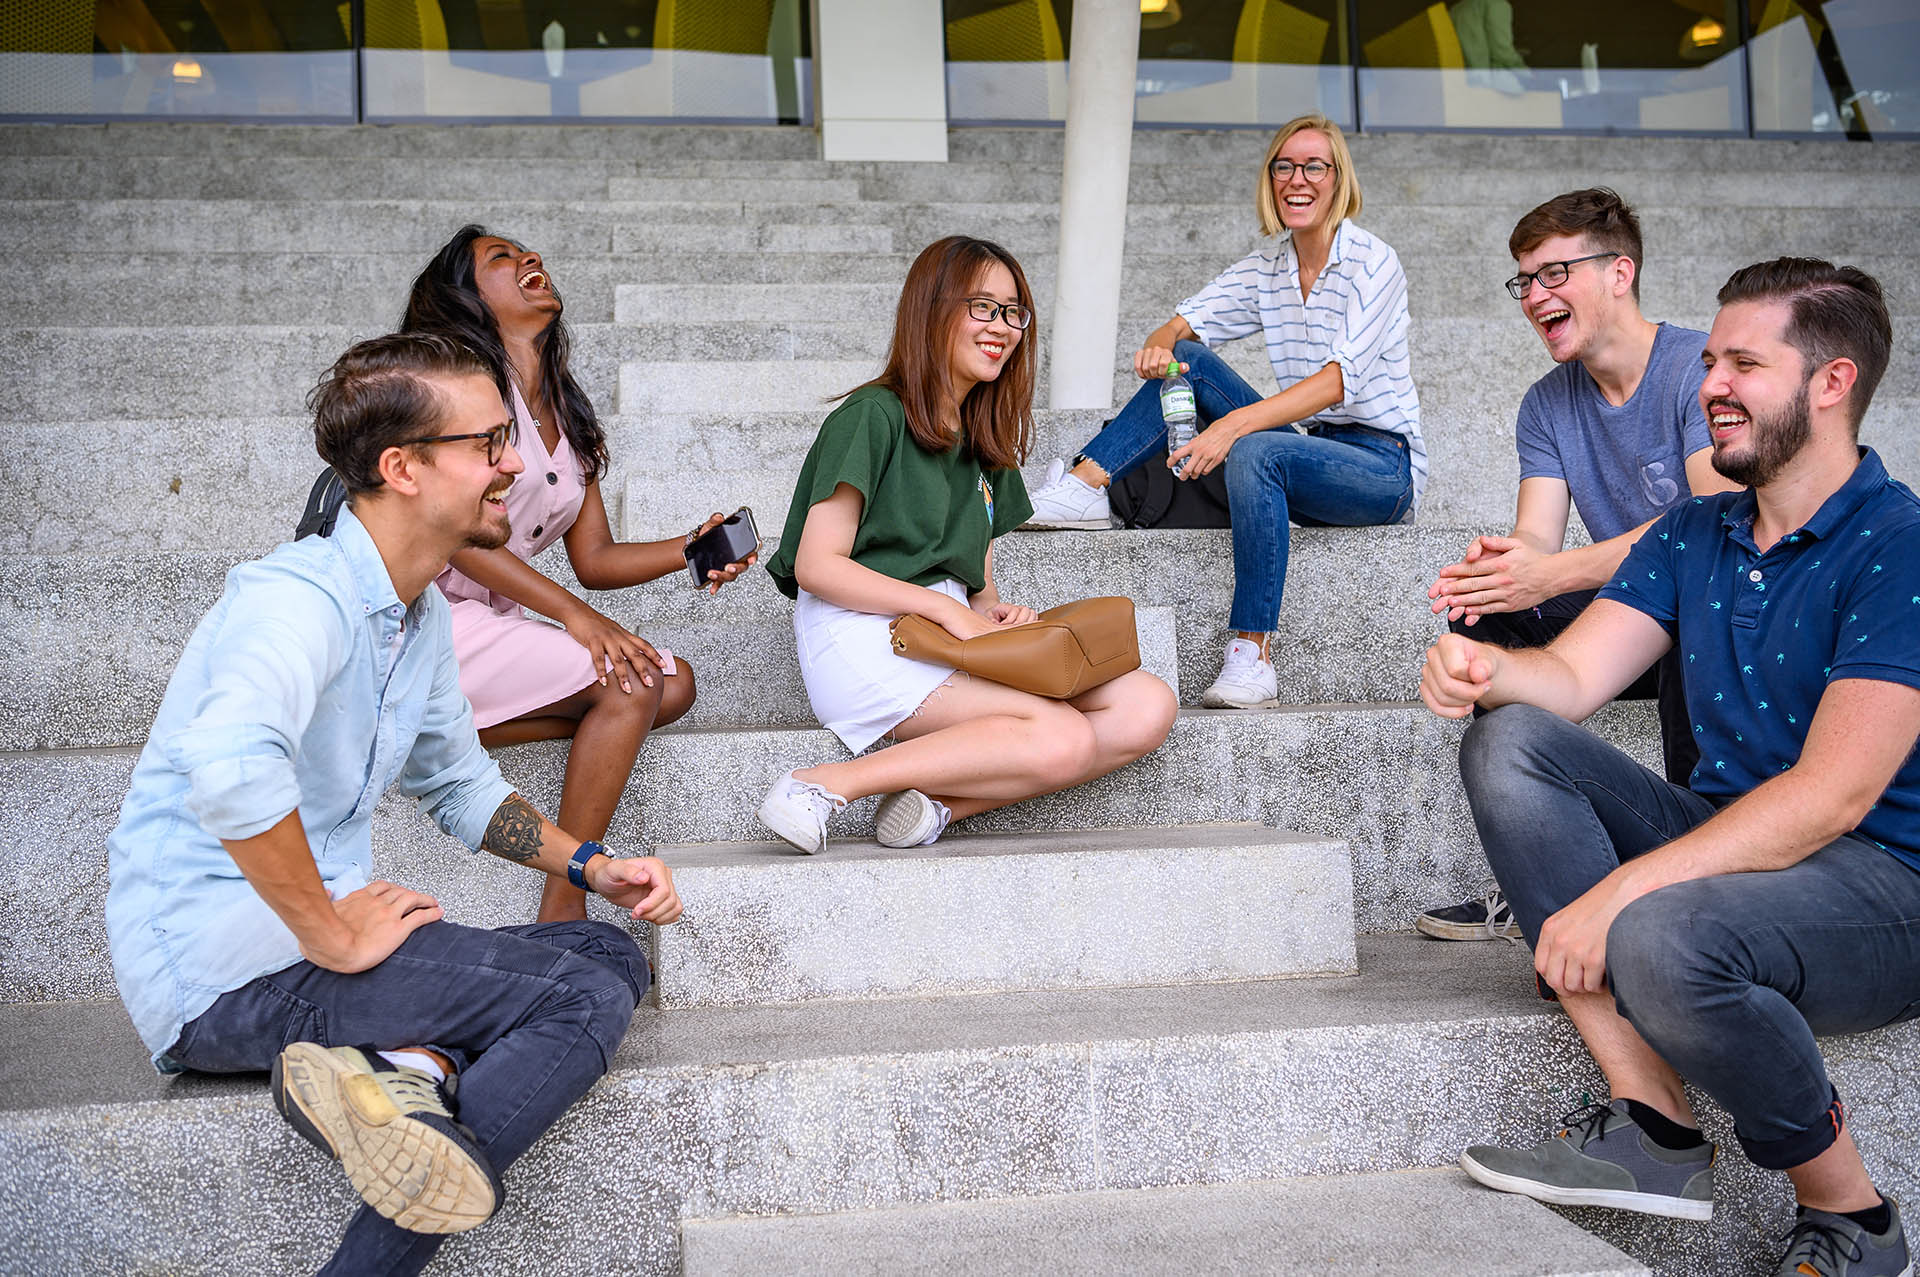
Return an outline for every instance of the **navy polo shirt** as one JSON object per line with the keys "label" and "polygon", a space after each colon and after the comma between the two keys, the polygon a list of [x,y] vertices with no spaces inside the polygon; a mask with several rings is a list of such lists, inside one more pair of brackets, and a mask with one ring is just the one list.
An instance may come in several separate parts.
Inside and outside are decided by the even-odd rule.
{"label": "navy polo shirt", "polygon": [[[1687,708],[1701,755],[1689,787],[1716,802],[1737,798],[1797,762],[1812,718],[1830,681],[1865,678],[1920,688],[1920,497],[1889,476],[1874,451],[1862,448],[1859,466],[1805,525],[1761,553],[1752,538],[1757,505],[1751,489],[1686,500],[1658,519],[1631,549],[1615,580],[1598,593],[1647,614],[1674,636],[1682,657]],[[1920,870],[1920,757],[1919,753],[1910,756],[1856,832]]]}

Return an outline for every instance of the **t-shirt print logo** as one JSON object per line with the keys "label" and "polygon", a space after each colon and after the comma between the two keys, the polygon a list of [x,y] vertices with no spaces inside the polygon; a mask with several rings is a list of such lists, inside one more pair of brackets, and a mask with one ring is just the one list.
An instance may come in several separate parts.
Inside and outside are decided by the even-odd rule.
{"label": "t-shirt print logo", "polygon": [[992,527],[994,507],[994,499],[991,487],[983,474],[979,480],[978,487],[983,497],[984,504],[990,527]]}
{"label": "t-shirt print logo", "polygon": [[1674,503],[1683,494],[1679,484],[1670,475],[1674,463],[1669,458],[1645,463],[1640,468],[1640,479],[1644,494],[1653,505],[1664,508]]}

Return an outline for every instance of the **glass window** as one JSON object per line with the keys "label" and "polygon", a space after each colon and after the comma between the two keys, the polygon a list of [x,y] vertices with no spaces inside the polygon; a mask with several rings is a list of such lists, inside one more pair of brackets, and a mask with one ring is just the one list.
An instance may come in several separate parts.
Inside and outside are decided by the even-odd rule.
{"label": "glass window", "polygon": [[0,115],[34,118],[190,117],[352,121],[355,116],[350,10],[348,6],[279,0],[10,0],[0,6]]}
{"label": "glass window", "polygon": [[459,117],[496,120],[535,119],[680,120],[811,123],[813,94],[806,8],[803,0],[366,0],[365,119],[387,121]]}
{"label": "glass window", "polygon": [[1643,133],[1647,132],[1746,133],[1747,112],[1735,0],[1616,0],[1606,5],[1565,4],[1558,0],[1465,0],[1426,4],[1418,0],[1357,0],[1361,124],[1367,128],[1462,128]]}
{"label": "glass window", "polygon": [[[1135,122],[1149,124],[1276,124],[1316,109],[1346,126],[1353,122],[1346,0],[1142,0]],[[1064,120],[1072,0],[944,0],[949,116],[956,123],[1060,122]]]}
{"label": "glass window", "polygon": [[1920,10],[1908,0],[1748,0],[1752,31],[1748,43],[1754,103],[1754,129],[1757,134],[1843,134],[1861,139],[1920,135]]}

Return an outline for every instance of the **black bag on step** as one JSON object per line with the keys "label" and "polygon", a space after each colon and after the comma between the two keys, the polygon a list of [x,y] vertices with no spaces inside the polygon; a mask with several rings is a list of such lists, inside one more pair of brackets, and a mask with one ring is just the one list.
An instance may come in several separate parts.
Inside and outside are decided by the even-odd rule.
{"label": "black bag on step", "polygon": [[1108,486],[1111,511],[1127,528],[1223,528],[1232,526],[1223,466],[1194,481],[1178,480],[1166,466],[1167,453],[1164,448],[1149,456],[1141,465]]}

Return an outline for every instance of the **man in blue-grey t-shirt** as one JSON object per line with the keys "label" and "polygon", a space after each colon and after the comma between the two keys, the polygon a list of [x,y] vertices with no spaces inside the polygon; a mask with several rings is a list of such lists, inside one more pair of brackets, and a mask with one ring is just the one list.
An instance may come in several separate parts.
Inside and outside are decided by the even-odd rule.
{"label": "man in blue-grey t-shirt", "polygon": [[[1688,499],[1655,521],[1578,620],[1546,649],[1512,650],[1448,633],[1429,650],[1420,691],[1434,712],[1455,719],[1486,707],[1461,742],[1460,773],[1482,844],[1533,950],[1536,979],[1554,993],[1608,1082],[1611,1098],[1551,1123],[1559,1132],[1531,1148],[1475,1146],[1461,1156],[1467,1174],[1490,1187],[1564,1205],[1596,1205],[1701,1221],[1713,1214],[1716,1148],[1704,1138],[1682,1084],[1705,1091],[1726,1111],[1748,1160],[1790,1179],[1799,1208],[1776,1273],[1904,1277],[1913,1270],[1898,1211],[1869,1176],[1815,1036],[1863,1032],[1920,1015],[1920,532],[1920,500],[1858,442],[1858,427],[1888,362],[1893,335],[1881,285],[1858,269],[1785,257],[1740,269],[1727,282],[1702,357],[1713,466],[1745,489]],[[1680,653],[1701,764],[1690,787],[1670,783],[1578,725],[1666,651]]]}
{"label": "man in blue-grey t-shirt", "polygon": [[[1512,534],[1476,537],[1459,561],[1444,568],[1428,591],[1433,612],[1447,614],[1451,630],[1508,648],[1545,646],[1582,613],[1652,520],[1686,496],[1725,490],[1732,485],[1710,467],[1707,423],[1698,400],[1704,333],[1645,319],[1638,302],[1642,239],[1635,213],[1614,192],[1598,187],[1559,195],[1521,217],[1508,241],[1520,272],[1506,284],[1557,365],[1527,391],[1519,411],[1516,431],[1521,475]],[[1666,776],[1673,783],[1686,784],[1698,757],[1686,724],[1680,672],[1670,658],[1634,681],[1622,696],[1658,699]],[[1417,929],[1435,938],[1465,940],[1517,935],[1512,913],[1493,883],[1474,899],[1420,914]],[[1576,506],[1593,540],[1589,545],[1565,548],[1570,505]]]}

